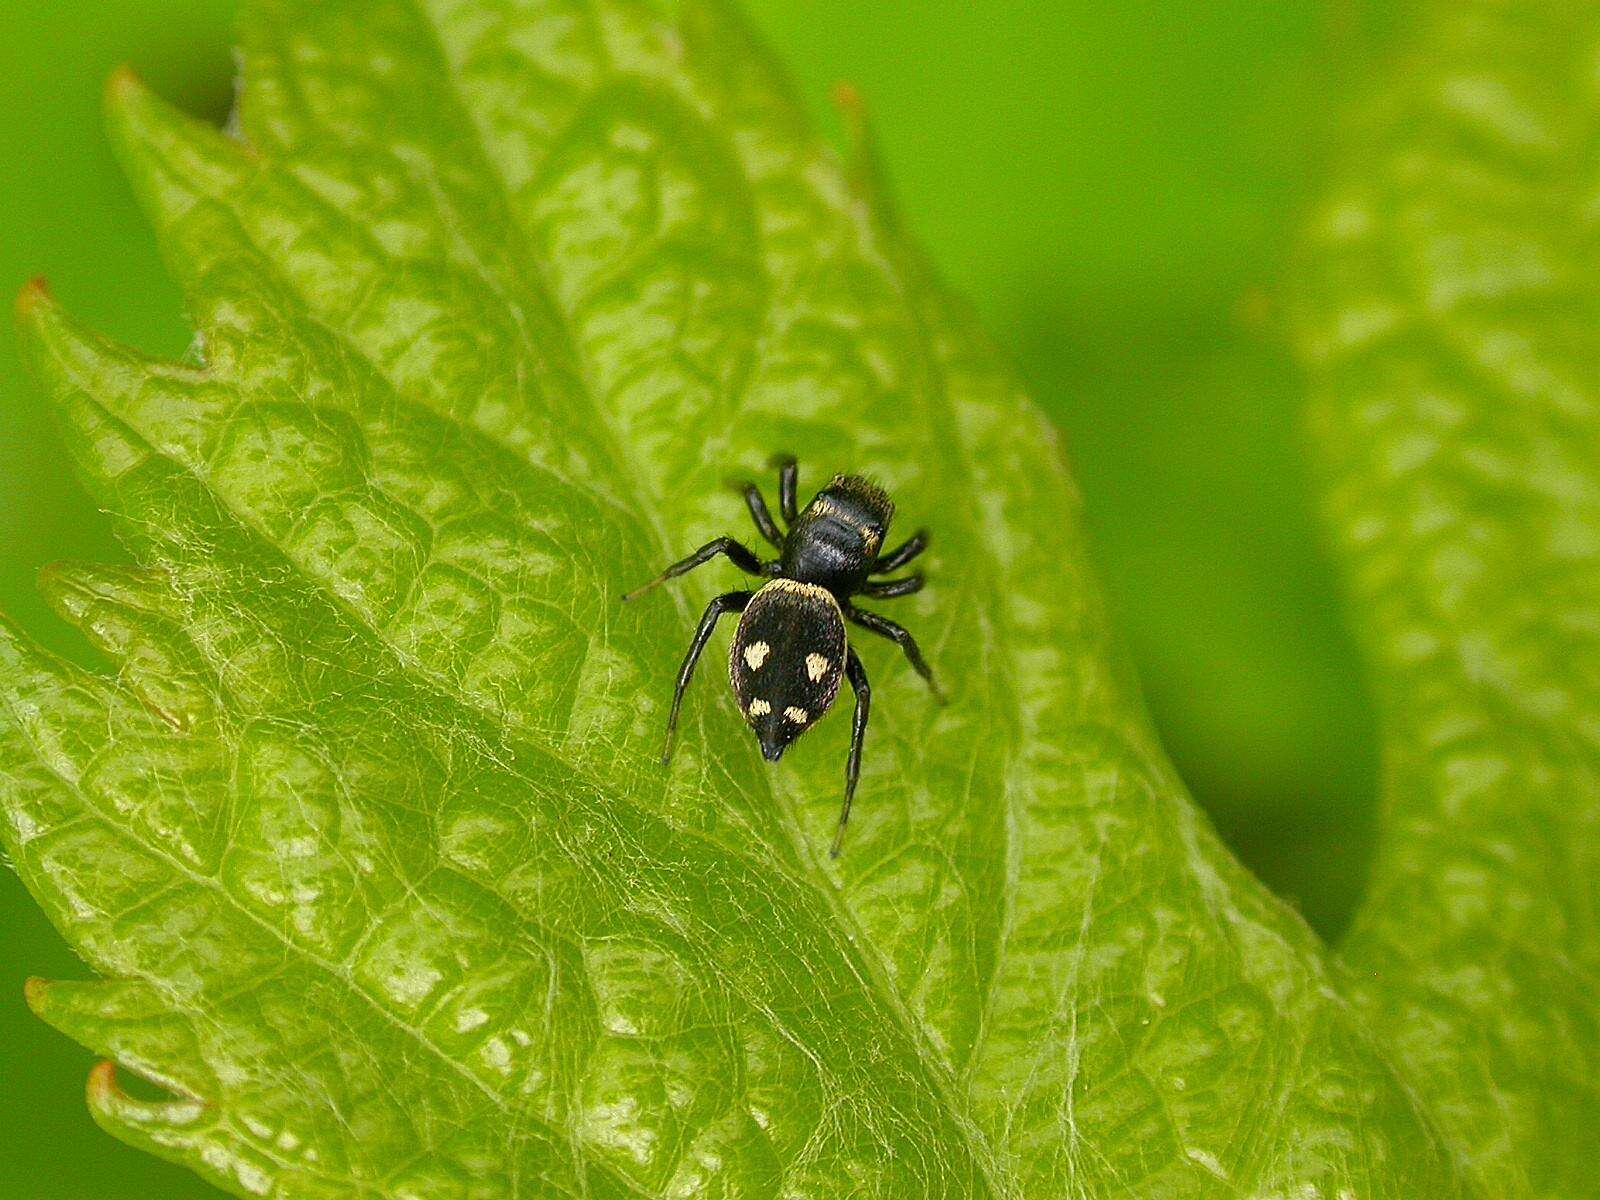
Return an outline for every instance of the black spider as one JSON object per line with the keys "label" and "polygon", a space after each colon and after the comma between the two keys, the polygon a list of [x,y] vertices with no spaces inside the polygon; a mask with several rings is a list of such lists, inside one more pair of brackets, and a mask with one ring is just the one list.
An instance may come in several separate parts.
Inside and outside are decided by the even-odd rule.
{"label": "black spider", "polygon": [[894,641],[942,703],[943,697],[912,635],[894,621],[852,606],[855,595],[884,599],[914,594],[925,584],[921,572],[890,580],[872,580],[905,566],[926,548],[929,534],[922,529],[890,553],[879,555],[894,509],[884,490],[860,477],[838,475],[799,513],[796,508],[797,464],[793,457],[780,457],[771,464],[779,468],[780,509],[789,532],[780,532],[756,483],[741,486],[757,530],[780,552],[776,560],[765,562],[732,537],[716,538],[624,597],[627,601],[722,554],[747,573],[773,579],[757,591],[732,591],[714,598],[707,607],[679,671],[667,727],[663,766],[669,761],[682,698],[718,619],[730,611],[743,613],[729,651],[731,685],[766,760],[776,762],[790,744],[824,715],[836,698],[842,677],[850,680],[856,701],[843,804],[831,854],[838,857],[857,782],[871,692],[863,666],[846,639],[844,620]]}

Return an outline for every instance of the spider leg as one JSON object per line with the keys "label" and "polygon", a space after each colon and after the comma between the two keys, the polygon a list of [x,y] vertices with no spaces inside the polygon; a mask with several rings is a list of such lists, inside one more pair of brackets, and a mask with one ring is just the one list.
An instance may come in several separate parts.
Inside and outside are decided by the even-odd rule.
{"label": "spider leg", "polygon": [[945,698],[921,652],[915,640],[908,630],[893,621],[876,614],[846,605],[843,614],[855,624],[895,642],[900,648],[910,663],[929,686],[936,700],[944,704]]}
{"label": "spider leg", "polygon": [[924,529],[915,532],[908,540],[892,551],[877,558],[872,567],[872,574],[885,574],[901,568],[922,553],[926,548],[930,539],[928,531]]}
{"label": "spider leg", "polygon": [[730,612],[743,612],[755,593],[747,591],[733,591],[715,597],[705,609],[692,641],[680,667],[668,720],[666,736],[661,762],[665,767],[670,761],[681,704],[700,657],[720,618]]}
{"label": "spider leg", "polygon": [[680,576],[720,555],[724,555],[740,569],[751,575],[764,575],[768,573],[756,555],[742,544],[730,537],[720,537],[704,545],[690,555],[670,566],[655,578],[625,594],[623,600],[633,600],[650,589],[670,579]]}
{"label": "spider leg", "polygon": [[894,598],[913,594],[922,590],[926,580],[920,572],[902,578],[864,583],[859,594],[876,598]]}
{"label": "spider leg", "polygon": [[741,487],[747,507],[753,521],[764,538],[776,548],[782,550],[784,542],[784,537],[774,520],[769,510],[759,487],[753,483],[744,483]]}
{"label": "spider leg", "polygon": [[870,687],[865,670],[854,650],[850,649],[847,653],[845,672],[855,694],[856,702],[853,716],[851,740],[847,767],[845,792],[835,836],[830,851],[830,857],[836,859],[840,856],[846,826],[848,821],[859,776],[861,755],[870,711]]}
{"label": "spider leg", "polygon": [[779,478],[780,511],[786,523],[792,525],[797,518],[797,483],[798,475],[797,460],[791,455],[781,454],[773,457],[769,465],[779,469]]}

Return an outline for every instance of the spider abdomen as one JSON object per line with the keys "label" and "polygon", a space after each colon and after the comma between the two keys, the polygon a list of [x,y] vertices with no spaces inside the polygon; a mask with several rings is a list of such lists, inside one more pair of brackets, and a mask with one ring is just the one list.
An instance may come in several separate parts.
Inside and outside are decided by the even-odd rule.
{"label": "spider abdomen", "polygon": [[781,578],[766,584],[749,600],[730,647],[730,682],[744,716],[754,731],[766,759],[777,762],[788,745],[824,715],[839,693],[847,652],[846,635],[841,609],[833,595],[822,586]]}

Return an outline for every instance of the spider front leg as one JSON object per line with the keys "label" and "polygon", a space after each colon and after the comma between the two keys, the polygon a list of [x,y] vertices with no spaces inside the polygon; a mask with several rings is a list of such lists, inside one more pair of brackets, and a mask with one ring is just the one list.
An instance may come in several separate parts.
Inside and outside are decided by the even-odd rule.
{"label": "spider front leg", "polygon": [[791,525],[796,521],[798,513],[797,502],[797,487],[798,471],[796,459],[791,455],[775,455],[768,464],[779,469],[779,485],[780,511],[786,523]]}
{"label": "spider front leg", "polygon": [[782,550],[784,543],[784,535],[779,529],[770,512],[759,487],[753,483],[744,483],[741,488],[751,517],[763,537],[777,549]]}
{"label": "spider front leg", "polygon": [[870,686],[863,666],[853,649],[848,649],[845,672],[855,694],[856,702],[853,716],[851,742],[847,764],[846,788],[835,836],[830,851],[830,857],[836,859],[840,856],[846,826],[849,818],[860,771],[860,762],[870,710]]}
{"label": "spider front leg", "polygon": [[845,616],[854,623],[897,644],[913,667],[925,681],[940,704],[945,703],[945,698],[915,640],[908,630],[893,621],[874,613],[847,606],[844,609]]}
{"label": "spider front leg", "polygon": [[875,575],[886,574],[901,568],[921,554],[927,547],[929,540],[929,532],[924,529],[916,532],[904,543],[892,551],[877,558],[873,564],[871,573]]}
{"label": "spider front leg", "polygon": [[751,575],[766,575],[770,573],[753,552],[731,537],[720,537],[706,544],[690,555],[670,566],[655,578],[624,595],[624,601],[632,600],[654,587],[670,579],[680,576],[709,561],[718,555],[724,555],[740,569]]}
{"label": "spider front leg", "polygon": [[680,667],[668,720],[665,742],[661,760],[663,767],[670,762],[677,723],[683,697],[691,680],[699,659],[720,618],[730,612],[743,612],[755,593],[748,591],[734,591],[717,596],[707,605],[693,639]]}

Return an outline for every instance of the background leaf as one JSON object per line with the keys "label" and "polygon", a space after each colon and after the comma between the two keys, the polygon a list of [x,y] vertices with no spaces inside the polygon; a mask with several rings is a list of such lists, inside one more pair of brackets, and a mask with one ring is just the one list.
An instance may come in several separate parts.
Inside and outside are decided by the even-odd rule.
{"label": "background leaf", "polygon": [[[154,574],[63,571],[51,592],[125,664],[115,685],[96,681],[12,641],[10,840],[23,874],[88,957],[123,983],[36,990],[35,1003],[57,1023],[193,1099],[136,1103],[98,1077],[93,1097],[107,1125],[244,1190],[274,1179],[289,1195],[327,1194],[360,1179],[400,1193],[540,1177],[547,1189],[660,1193],[706,1186],[904,1196],[1104,1188],[1452,1194],[1456,1186],[1410,1100],[1330,990],[1310,936],[1235,867],[1197,820],[1155,750],[1086,581],[1052,442],[973,331],[812,139],[742,31],[699,7],[671,21],[626,5],[520,15],[499,6],[259,5],[247,25],[242,149],[120,84],[115,113],[138,181],[190,289],[204,361],[177,367],[141,362],[76,330],[36,294],[28,316],[82,461]],[[884,706],[868,781],[875,793],[834,896],[812,853],[838,787],[838,729],[790,772],[794,793],[769,798],[746,743],[708,695],[670,781],[648,767],[659,715],[648,690],[682,633],[684,609],[615,607],[607,599],[675,542],[734,518],[720,474],[778,444],[880,472],[912,512],[940,512],[939,586],[916,605],[957,702],[939,715]]]}
{"label": "background leaf", "polygon": [[1596,456],[1597,393],[1594,177],[1597,95],[1592,65],[1599,24],[1592,4],[1440,5],[1392,88],[1372,108],[1308,243],[1303,342],[1314,370],[1330,512],[1384,715],[1385,825],[1371,890],[1345,948],[1356,996],[1433,1106],[1487,1196],[1594,1195],[1593,1132],[1600,1127],[1600,1012],[1595,986],[1600,958],[1600,759],[1596,756],[1600,692],[1600,468]]}

